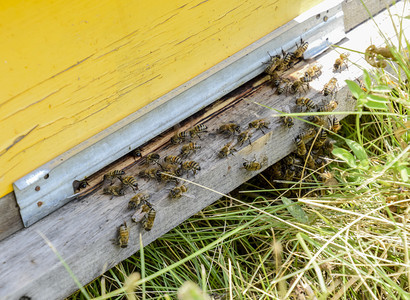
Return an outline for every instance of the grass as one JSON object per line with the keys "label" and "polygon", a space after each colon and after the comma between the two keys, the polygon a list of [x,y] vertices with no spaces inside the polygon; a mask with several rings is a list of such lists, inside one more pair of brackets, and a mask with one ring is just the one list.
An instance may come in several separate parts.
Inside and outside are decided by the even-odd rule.
{"label": "grass", "polygon": [[272,169],[262,173],[147,246],[84,288],[85,292],[77,292],[68,299],[86,299],[91,296],[100,299],[176,299],[179,290],[180,299],[309,299],[410,299],[409,224],[410,199],[409,128],[408,113],[410,109],[409,95],[410,67],[408,56],[401,50],[409,46],[403,32],[398,32],[405,42],[397,47],[387,44],[396,61],[388,61],[392,68],[390,72],[383,69],[364,70],[363,87],[354,82],[347,82],[352,93],[357,100],[357,113],[342,121],[342,128],[337,136],[332,158],[327,160],[330,177],[323,181],[319,173],[306,173],[311,179],[290,184],[275,184],[270,178]]}

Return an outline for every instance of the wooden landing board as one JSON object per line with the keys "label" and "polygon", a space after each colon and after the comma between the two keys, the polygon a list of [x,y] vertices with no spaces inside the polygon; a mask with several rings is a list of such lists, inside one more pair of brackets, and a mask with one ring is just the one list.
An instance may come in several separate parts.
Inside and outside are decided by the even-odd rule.
{"label": "wooden landing board", "polygon": [[244,0],[196,0],[120,1],[97,0],[85,1],[39,1],[31,2],[8,0],[0,5],[0,34],[3,46],[0,50],[0,81],[2,85],[0,92],[0,197],[12,191],[12,183],[37,168],[131,114],[198,75],[286,23],[323,0],[295,0],[290,6],[286,0],[269,1],[259,0],[248,1]]}
{"label": "wooden landing board", "polygon": [[[8,296],[15,298],[25,295],[35,298],[57,298],[65,296],[77,289],[75,284],[59,261],[45,243],[38,233],[43,233],[60,253],[83,284],[87,283],[100,274],[105,266],[109,268],[131,255],[138,249],[138,237],[141,232],[145,246],[221,196],[221,195],[189,183],[187,196],[177,200],[169,199],[168,194],[172,184],[159,184],[154,181],[139,180],[140,190],[152,193],[151,202],[157,212],[153,230],[146,233],[139,224],[132,223],[130,217],[134,212],[127,209],[128,200],[133,195],[130,191],[126,196],[115,198],[111,200],[109,196],[101,194],[101,189],[89,197],[71,202],[62,208],[28,228],[22,230],[2,242],[0,246],[2,272],[0,276],[0,297]],[[195,177],[191,175],[188,179],[222,193],[227,193],[259,172],[248,172],[241,167],[244,161],[256,159],[263,162],[263,169],[274,163],[295,149],[294,138],[306,124],[298,120],[292,129],[285,128],[278,119],[271,116],[276,112],[255,103],[256,102],[285,111],[288,106],[293,112],[295,96],[275,95],[273,91],[266,83],[257,87],[246,86],[239,89],[186,123],[184,128],[202,122],[209,127],[210,133],[194,141],[202,145],[202,149],[191,157],[201,165],[201,170]],[[265,118],[271,122],[270,129],[264,132],[257,130],[252,137],[252,144],[246,143],[232,156],[226,159],[217,159],[216,152],[230,140],[214,134],[215,130],[221,124],[234,120],[245,130],[249,122],[258,118]],[[322,102],[321,90],[330,77],[336,76],[343,88],[343,80],[360,74],[353,66],[348,72],[334,75],[324,60],[324,75],[312,83],[308,95],[317,103]],[[144,152],[154,150],[164,156],[169,154],[178,155],[180,146],[169,145],[169,138],[174,132],[170,132],[154,140],[144,148]],[[111,241],[116,238],[118,226],[124,221],[128,222],[131,235],[128,248],[121,249]],[[113,168],[124,168],[127,174],[134,175],[146,167],[139,164],[144,160],[136,161],[130,156],[118,162]],[[340,102],[339,110],[351,110],[354,104],[346,95],[346,89],[341,89],[337,95]],[[294,69],[289,76],[299,76],[301,71]],[[89,183],[93,185],[102,180],[100,176]],[[328,55],[331,60],[336,56],[334,52]],[[305,64],[298,64],[302,69]]]}

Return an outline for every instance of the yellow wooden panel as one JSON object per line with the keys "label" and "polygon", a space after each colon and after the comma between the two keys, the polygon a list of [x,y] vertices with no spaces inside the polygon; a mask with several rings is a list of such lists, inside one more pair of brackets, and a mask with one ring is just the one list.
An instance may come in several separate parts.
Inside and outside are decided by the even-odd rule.
{"label": "yellow wooden panel", "polygon": [[2,42],[0,49],[0,163],[0,197],[12,190],[12,182],[180,85],[289,21],[322,0],[300,0],[289,2],[285,0],[270,1],[262,0],[204,0],[184,1],[180,0],[134,1],[83,0],[63,1],[22,1],[10,0],[0,2],[0,34]]}

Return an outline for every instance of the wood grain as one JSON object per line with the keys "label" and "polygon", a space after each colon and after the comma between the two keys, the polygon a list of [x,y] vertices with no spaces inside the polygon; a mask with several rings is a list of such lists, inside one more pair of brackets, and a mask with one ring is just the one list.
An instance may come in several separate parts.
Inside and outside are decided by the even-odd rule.
{"label": "wood grain", "polygon": [[21,220],[19,212],[19,208],[17,204],[13,193],[10,193],[0,199],[0,241],[17,231],[23,228],[23,224]]}

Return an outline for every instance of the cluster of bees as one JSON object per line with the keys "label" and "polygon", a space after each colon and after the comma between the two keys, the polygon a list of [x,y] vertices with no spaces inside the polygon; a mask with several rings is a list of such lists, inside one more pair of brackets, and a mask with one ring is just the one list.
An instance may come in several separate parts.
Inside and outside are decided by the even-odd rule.
{"label": "cluster of bees", "polygon": [[[124,196],[127,190],[138,191],[138,186],[137,177],[147,180],[154,180],[160,183],[174,182],[175,186],[169,190],[169,197],[172,199],[179,199],[188,191],[188,187],[184,184],[180,184],[178,178],[186,174],[188,175],[191,173],[195,176],[201,169],[199,163],[189,158],[201,149],[201,145],[193,140],[197,138],[200,140],[202,135],[208,131],[208,127],[203,124],[199,124],[186,131],[178,132],[170,138],[170,143],[174,145],[181,145],[178,155],[168,155],[162,158],[159,153],[150,153],[141,159],[146,167],[135,176],[126,175],[124,170],[113,170],[107,173],[103,177],[103,194],[111,195],[111,199],[116,196]],[[228,138],[236,138],[236,144],[233,140],[225,145],[216,155],[220,158],[225,158],[237,151],[238,147],[243,146],[245,142],[251,143],[251,138],[255,130],[260,130],[269,129],[269,122],[263,119],[259,119],[253,121],[248,124],[248,129],[241,131],[240,125],[234,123],[230,123],[222,125],[216,129],[216,133]],[[128,209],[136,211],[131,218],[135,223],[141,223],[142,227],[147,231],[152,230],[156,215],[156,210],[149,201],[151,196],[145,192],[139,192],[130,199],[128,203]],[[129,231],[126,222],[119,226],[118,233],[118,245],[121,247],[128,247]],[[242,168],[248,171],[256,171],[262,169],[262,163],[255,160],[251,161],[244,160]],[[135,157],[143,157],[139,148],[133,151]],[[77,183],[78,188],[85,188],[86,181]]]}
{"label": "cluster of bees", "polygon": [[[167,155],[161,159],[160,154],[156,153],[151,153],[142,158],[141,149],[134,150],[134,157],[141,157],[146,167],[134,176],[126,175],[124,170],[114,170],[105,174],[103,178],[103,193],[113,197],[125,195],[127,190],[131,190],[136,193],[128,202],[128,209],[136,211],[131,218],[133,222],[140,223],[146,231],[150,231],[153,227],[156,215],[156,210],[150,202],[151,195],[145,192],[136,192],[138,188],[137,177],[147,180],[154,180],[161,183],[173,183],[174,187],[169,190],[169,197],[174,200],[187,195],[188,187],[177,180],[186,174],[195,176],[201,169],[201,165],[190,157],[203,147],[195,139],[201,140],[201,136],[209,131],[207,126],[203,124],[198,124],[187,130],[175,133],[170,139],[170,143],[174,145],[180,145],[178,155]],[[295,138],[296,149],[295,153],[272,166],[273,177],[288,180],[293,180],[301,175],[299,166],[306,166],[311,169],[324,168],[325,162],[322,156],[331,152],[332,143],[327,139],[328,132],[337,132],[340,127],[337,117],[319,116],[311,116],[306,119],[313,125]],[[270,77],[270,81],[278,94],[284,93],[288,94],[305,93],[310,89],[309,83],[322,75],[322,66],[314,65],[308,68],[303,76],[296,80],[292,80],[283,76],[283,72],[301,60],[308,47],[308,42],[301,41],[295,51],[286,53],[282,49],[282,56],[272,56],[265,71]],[[223,159],[232,155],[246,143],[251,144],[251,139],[256,130],[260,130],[264,135],[269,128],[270,122],[264,119],[257,119],[250,122],[244,131],[239,124],[232,122],[221,125],[213,131],[229,140],[219,151],[215,151],[218,158]],[[322,94],[330,99],[325,99],[321,105],[317,105],[308,97],[296,97],[295,104],[301,111],[312,111],[329,112],[334,110],[338,104],[334,97],[337,90],[337,79],[333,78],[323,86]],[[127,248],[129,237],[129,232],[126,221],[118,227],[118,246]],[[241,167],[247,171],[257,171],[261,169],[264,163],[255,159],[251,161],[245,159]],[[334,71],[341,71],[345,65],[347,69],[347,60],[348,54],[343,54],[335,60]],[[280,118],[286,127],[293,127],[293,117],[285,116]],[[78,188],[86,187],[86,181],[76,182]],[[315,140],[309,144],[310,139]]]}

